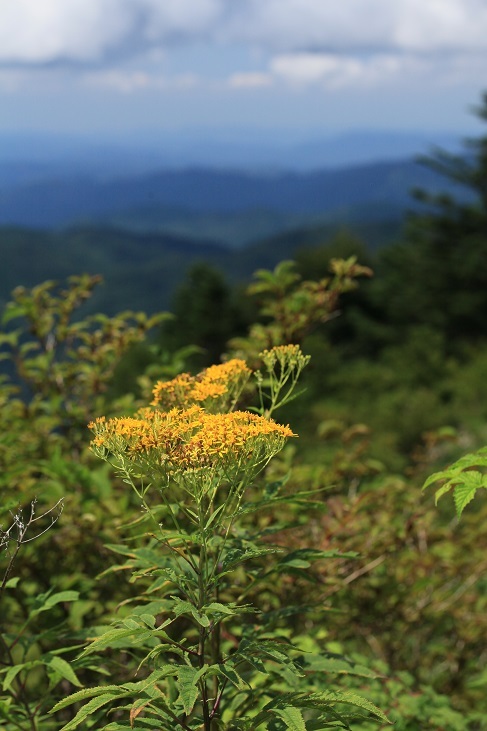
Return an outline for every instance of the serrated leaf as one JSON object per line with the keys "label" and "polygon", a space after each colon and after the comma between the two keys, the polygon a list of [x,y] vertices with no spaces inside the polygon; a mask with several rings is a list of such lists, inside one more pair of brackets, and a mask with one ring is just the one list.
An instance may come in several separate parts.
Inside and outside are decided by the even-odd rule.
{"label": "serrated leaf", "polygon": [[313,655],[304,658],[305,670],[313,672],[320,672],[344,675],[350,675],[371,678],[377,678],[378,674],[365,666],[356,663],[352,660],[344,656],[328,654],[328,655]]}
{"label": "serrated leaf", "polygon": [[62,727],[61,731],[70,731],[78,726],[89,716],[93,713],[109,703],[119,698],[126,696],[128,692],[118,689],[118,693],[105,693],[92,699],[80,709],[74,718],[64,726]]}
{"label": "serrated leaf", "polygon": [[440,488],[435,492],[435,505],[437,505],[440,498],[451,490],[453,486],[451,481],[448,481]]}
{"label": "serrated leaf", "polygon": [[459,518],[465,508],[473,499],[478,489],[484,485],[471,483],[463,483],[455,487],[454,492],[454,501],[457,515]]}
{"label": "serrated leaf", "polygon": [[292,731],[306,731],[305,723],[301,711],[295,707],[287,707],[282,709],[274,709],[272,712],[283,720],[286,724],[286,728]]}
{"label": "serrated leaf", "polygon": [[325,703],[329,702],[330,696],[333,697],[333,702],[336,703],[352,705],[359,708],[366,710],[376,717],[385,722],[390,723],[385,715],[376,705],[359,695],[351,691],[331,691],[327,692],[311,694],[318,703],[324,702]]}
{"label": "serrated leaf", "polygon": [[103,686],[98,686],[91,688],[87,688],[76,692],[58,702],[49,713],[54,713],[65,708],[70,705],[79,701],[85,700],[88,698],[105,693],[112,693],[114,694],[120,690],[118,685],[107,685]]}
{"label": "serrated leaf", "polygon": [[135,701],[130,710],[129,718],[130,724],[130,728],[133,728],[134,722],[135,720],[150,702],[150,700],[143,699],[139,699]]}
{"label": "serrated leaf", "polygon": [[179,689],[179,698],[182,702],[185,713],[189,715],[192,711],[199,694],[197,683],[202,674],[206,671],[206,667],[202,669],[198,669],[188,666],[179,666],[177,673]]}
{"label": "serrated leaf", "polygon": [[230,681],[237,689],[242,690],[251,686],[243,680],[234,667],[231,667],[228,663],[224,664],[222,663],[218,665],[218,674],[224,677]]}
{"label": "serrated leaf", "polygon": [[228,551],[225,556],[222,563],[222,567],[224,571],[234,567],[248,560],[270,554],[281,553],[282,549],[278,547],[268,547],[262,548],[252,545],[252,547],[241,548],[233,548]]}
{"label": "serrated leaf", "polygon": [[108,631],[99,637],[95,638],[80,656],[83,657],[89,654],[103,650],[109,647],[118,646],[121,641],[130,637],[131,639],[130,644],[140,643],[154,635],[152,631],[143,627],[137,626],[133,628],[115,628]]}

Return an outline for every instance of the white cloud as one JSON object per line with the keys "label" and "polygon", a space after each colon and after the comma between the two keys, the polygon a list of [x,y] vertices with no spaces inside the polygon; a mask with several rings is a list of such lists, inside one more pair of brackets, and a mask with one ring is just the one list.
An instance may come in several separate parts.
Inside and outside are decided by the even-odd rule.
{"label": "white cloud", "polygon": [[241,73],[236,73],[231,75],[228,80],[228,85],[232,88],[240,89],[245,88],[260,88],[269,86],[272,84],[273,80],[271,75],[267,73],[255,72],[243,72]]}
{"label": "white cloud", "polygon": [[171,77],[164,76],[159,74],[155,75],[139,71],[125,71],[113,68],[105,70],[98,70],[86,73],[82,77],[82,83],[86,86],[93,88],[108,89],[126,94],[130,94],[143,90],[179,89],[181,90],[193,88],[197,84],[199,80],[197,76],[193,74],[182,74]]}
{"label": "white cloud", "polygon": [[231,15],[227,22],[227,28],[231,38],[264,45],[282,51],[356,52],[361,51],[419,51],[428,53],[437,51],[487,49],[487,6],[484,0],[348,0],[344,2],[332,2],[328,0],[249,0],[240,5],[246,10]]}
{"label": "white cloud", "polygon": [[360,87],[376,85],[407,74],[425,72],[432,66],[430,62],[407,55],[377,54],[361,58],[352,56],[327,54],[298,53],[278,55],[271,60],[270,69],[275,78],[295,86],[307,86],[315,83],[329,89],[334,89],[353,86]]}
{"label": "white cloud", "polygon": [[95,61],[101,58],[107,49],[116,45],[130,30],[133,24],[133,19],[124,3],[120,8],[120,3],[115,0],[96,0],[96,2],[83,0],[45,0],[41,3],[34,0],[17,0],[13,2],[4,2],[0,7],[0,59],[5,62],[35,64],[65,59],[87,62]]}
{"label": "white cloud", "polygon": [[65,60],[77,62],[98,62],[112,53],[130,55],[148,47],[177,40],[196,38],[208,32],[218,20],[222,5],[221,0],[138,0],[41,0],[17,0],[0,4],[0,61],[7,63],[39,64]]}
{"label": "white cloud", "polygon": [[166,47],[191,41],[249,44],[275,54],[316,52],[323,54],[338,53],[351,56],[366,52],[377,54],[404,53],[432,54],[436,52],[463,53],[487,51],[487,3],[483,0],[352,0],[336,3],[328,0],[187,0],[4,0],[0,5],[0,62],[7,64],[39,64],[65,60],[84,63],[102,62],[107,59],[133,55],[152,47]]}

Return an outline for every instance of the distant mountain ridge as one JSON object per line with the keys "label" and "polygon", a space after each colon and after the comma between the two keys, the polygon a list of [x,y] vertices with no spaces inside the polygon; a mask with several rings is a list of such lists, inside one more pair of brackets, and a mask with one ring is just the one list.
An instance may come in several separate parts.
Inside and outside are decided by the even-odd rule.
{"label": "distant mountain ridge", "polygon": [[45,228],[63,227],[83,222],[110,222],[120,216],[129,224],[131,211],[140,218],[140,212],[145,210],[148,218],[168,209],[182,209],[190,212],[226,215],[255,210],[276,212],[282,215],[296,214],[302,217],[341,215],[345,221],[358,206],[364,215],[367,209],[400,211],[411,205],[410,189],[419,186],[434,190],[444,189],[444,181],[429,169],[409,159],[309,172],[286,172],[267,174],[197,168],[178,170],[163,170],[153,173],[101,181],[92,176],[62,176],[42,178],[27,182],[21,180],[0,186],[0,225],[14,225]]}

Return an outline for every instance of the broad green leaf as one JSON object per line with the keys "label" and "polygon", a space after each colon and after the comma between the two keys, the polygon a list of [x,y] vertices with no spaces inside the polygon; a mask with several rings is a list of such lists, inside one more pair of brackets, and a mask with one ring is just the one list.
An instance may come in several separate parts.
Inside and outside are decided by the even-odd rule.
{"label": "broad green leaf", "polygon": [[68,662],[62,658],[58,656],[54,656],[45,664],[51,668],[63,678],[67,680],[72,684],[78,687],[82,686],[74,671]]}
{"label": "broad green leaf", "polygon": [[[480,488],[485,487],[480,480],[480,484],[473,480],[466,481],[456,486],[454,490],[454,501],[458,517],[460,517],[465,508],[473,499],[477,490]],[[484,476],[479,473],[473,473],[481,478]],[[471,473],[465,473],[468,474],[473,474]]]}
{"label": "broad green leaf", "polygon": [[32,614],[38,614],[42,612],[50,610],[51,608],[60,603],[76,601],[79,596],[79,592],[67,590],[69,591],[60,592],[50,595],[46,595],[46,594],[39,596],[36,603],[40,603],[40,606],[34,606]]}
{"label": "broad green leaf", "polygon": [[13,577],[6,582],[5,587],[6,588],[15,588],[17,585],[20,579],[20,577],[16,576],[17,577]]}

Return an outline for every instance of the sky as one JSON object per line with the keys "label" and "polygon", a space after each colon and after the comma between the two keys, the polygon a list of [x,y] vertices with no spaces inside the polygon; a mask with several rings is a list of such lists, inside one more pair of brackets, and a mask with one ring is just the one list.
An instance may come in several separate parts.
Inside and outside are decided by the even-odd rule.
{"label": "sky", "polygon": [[478,129],[471,111],[487,86],[487,1],[481,0],[0,0],[0,131],[32,131],[73,134],[121,136],[165,129],[190,133],[197,129],[246,134],[279,135],[333,134],[354,129],[438,130],[465,133]]}

